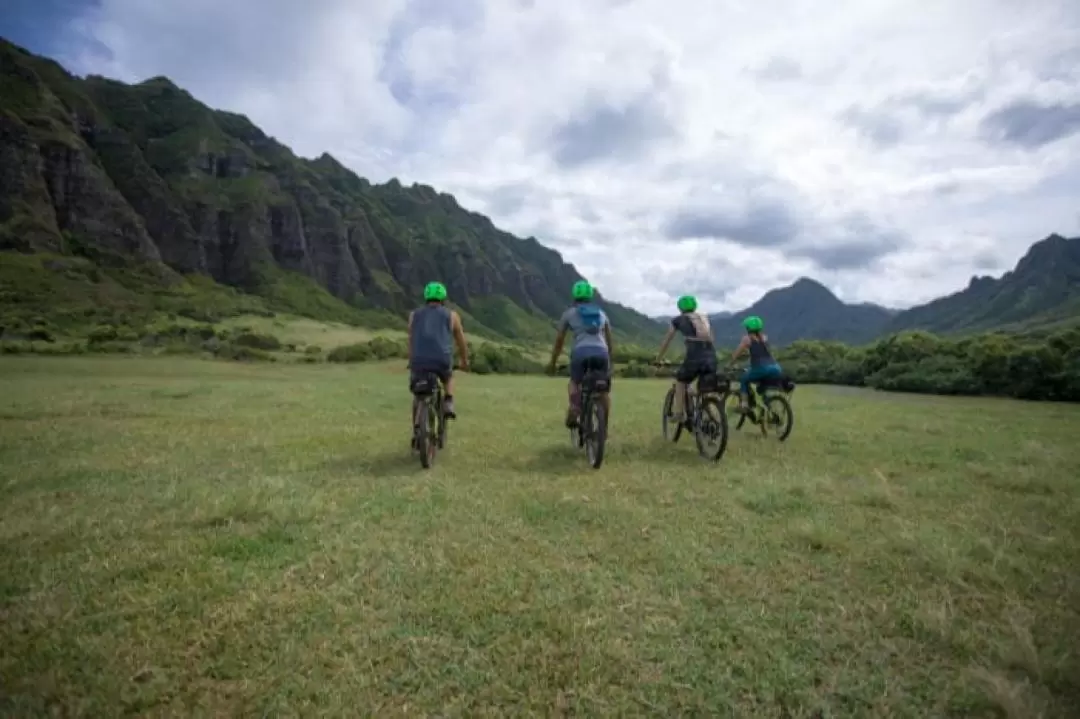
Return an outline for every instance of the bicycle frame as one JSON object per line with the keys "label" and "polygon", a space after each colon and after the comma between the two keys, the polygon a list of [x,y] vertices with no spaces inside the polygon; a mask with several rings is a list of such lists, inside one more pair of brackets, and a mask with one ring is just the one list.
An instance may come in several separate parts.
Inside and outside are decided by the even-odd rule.
{"label": "bicycle frame", "polygon": [[[429,467],[434,457],[435,451],[443,447],[445,443],[446,420],[443,410],[445,388],[441,379],[434,373],[427,373],[416,380],[411,388],[413,396],[412,413],[412,448],[421,452],[421,463],[424,468]],[[430,416],[431,409],[434,409],[435,420],[434,433],[435,441],[431,444],[431,436],[421,438],[421,411]]]}

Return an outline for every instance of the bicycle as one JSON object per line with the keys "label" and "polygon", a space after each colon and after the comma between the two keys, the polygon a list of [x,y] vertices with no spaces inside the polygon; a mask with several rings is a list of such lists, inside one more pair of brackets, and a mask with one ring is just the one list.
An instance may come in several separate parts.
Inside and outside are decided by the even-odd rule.
{"label": "bicycle", "polygon": [[747,420],[759,427],[763,436],[769,435],[768,426],[779,428],[777,439],[782,442],[786,440],[793,429],[794,416],[789,397],[794,391],[796,385],[788,376],[782,375],[778,377],[765,378],[751,382],[749,386],[748,403],[748,410],[745,414],[738,411],[738,392],[729,393],[734,400],[732,411],[740,416],[734,429],[741,430]]}
{"label": "bicycle", "polygon": [[443,409],[445,390],[444,384],[435,372],[426,372],[412,379],[410,386],[413,397],[412,449],[419,454],[422,468],[429,469],[434,462],[436,451],[445,447],[447,428],[447,424]]}
{"label": "bicycle", "polygon": [[[610,392],[611,382],[607,367],[599,367],[586,360],[585,371],[580,387],[581,394],[580,405],[581,409],[576,426],[569,429],[571,442],[576,448],[584,448],[590,465],[595,469],[599,469],[603,461],[606,445],[608,422],[608,417],[605,405],[600,399]],[[560,364],[560,372],[566,367]]]}
{"label": "bicycle", "polygon": [[[662,432],[666,440],[677,443],[684,428],[693,432],[699,455],[703,458],[718,462],[726,451],[729,437],[728,421],[724,406],[724,398],[730,391],[730,380],[712,372],[697,376],[695,393],[694,386],[687,385],[687,397],[685,402],[686,418],[681,424],[674,422],[672,412],[676,389],[674,381],[665,396],[662,413]],[[711,451],[707,450],[707,441],[715,441],[717,447]],[[669,367],[664,363],[652,363],[658,367]]]}

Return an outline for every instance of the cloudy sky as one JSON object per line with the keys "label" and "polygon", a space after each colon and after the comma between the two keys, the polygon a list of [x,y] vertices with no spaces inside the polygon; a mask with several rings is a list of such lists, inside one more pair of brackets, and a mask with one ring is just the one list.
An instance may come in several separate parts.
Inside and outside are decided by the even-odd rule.
{"label": "cloudy sky", "polygon": [[902,307],[962,288],[973,274],[999,274],[1012,266],[1032,242],[1054,232],[1080,235],[1080,3],[1076,0],[341,0],[6,0],[0,33],[59,60],[75,71],[135,81],[163,73],[214,107],[242,112],[305,157],[328,151],[366,177],[432,184],[519,235],[531,234],[560,251],[609,296],[650,313],[667,313],[676,295],[693,291],[710,310],[743,308],[768,289],[811,275],[846,299]]}

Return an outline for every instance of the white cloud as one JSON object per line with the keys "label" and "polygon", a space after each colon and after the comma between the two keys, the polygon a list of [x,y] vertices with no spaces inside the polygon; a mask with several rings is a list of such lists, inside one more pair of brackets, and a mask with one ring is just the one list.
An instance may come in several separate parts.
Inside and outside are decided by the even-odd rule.
{"label": "white cloud", "polygon": [[[1019,3],[1006,0],[862,0],[753,2],[733,0],[578,0],[572,3],[531,0],[229,0],[102,0],[99,8],[81,20],[77,29],[110,47],[112,59],[91,55],[62,58],[78,70],[134,80],[164,73],[210,105],[242,112],[304,156],[329,151],[367,177],[429,183],[518,234],[533,234],[560,251],[609,296],[651,313],[667,312],[686,286],[708,299],[710,309],[738,309],[771,287],[805,274],[820,279],[847,300],[903,306],[962,288],[971,274],[1010,267],[1031,242],[1053,231],[1076,232],[1080,207],[1079,132],[1072,131],[1080,108],[1080,7],[1072,0]],[[727,236],[676,240],[665,236],[688,213]]]}

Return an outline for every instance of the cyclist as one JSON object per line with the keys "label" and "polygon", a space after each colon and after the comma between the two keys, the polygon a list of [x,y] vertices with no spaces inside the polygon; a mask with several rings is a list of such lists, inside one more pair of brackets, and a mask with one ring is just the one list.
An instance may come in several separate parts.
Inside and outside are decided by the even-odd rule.
{"label": "cyclist", "polygon": [[441,282],[430,282],[425,286],[423,296],[426,304],[410,312],[408,320],[408,357],[410,370],[410,388],[422,374],[435,373],[445,385],[444,414],[447,418],[456,418],[454,406],[452,341],[457,347],[461,369],[468,370],[468,348],[459,313],[445,305],[447,290]]}
{"label": "cyclist", "polygon": [[[572,290],[573,305],[565,311],[558,322],[557,332],[548,371],[554,373],[556,363],[563,349],[566,333],[571,330],[573,334],[570,362],[570,380],[568,385],[569,405],[566,417],[566,427],[576,428],[580,409],[580,385],[588,369],[596,369],[605,372],[609,381],[611,376],[611,355],[613,346],[611,324],[606,314],[593,300],[595,292],[591,284],[582,280],[574,284]],[[610,395],[604,395],[601,400],[606,411],[610,412]]]}
{"label": "cyclist", "polygon": [[685,341],[685,353],[683,361],[675,374],[676,388],[672,409],[673,417],[677,423],[685,420],[684,403],[688,386],[699,376],[716,372],[718,363],[711,326],[707,316],[697,312],[698,303],[695,297],[688,295],[678,298],[677,305],[680,314],[673,319],[656,357],[656,362],[660,362],[676,333],[682,334]]}
{"label": "cyclist", "polygon": [[769,348],[767,336],[762,333],[763,327],[763,320],[756,315],[746,317],[743,321],[746,334],[732,355],[730,364],[734,365],[743,351],[749,351],[750,365],[743,374],[740,380],[740,398],[738,411],[745,414],[748,410],[749,384],[764,379],[782,377],[782,371],[780,365],[773,357]]}

